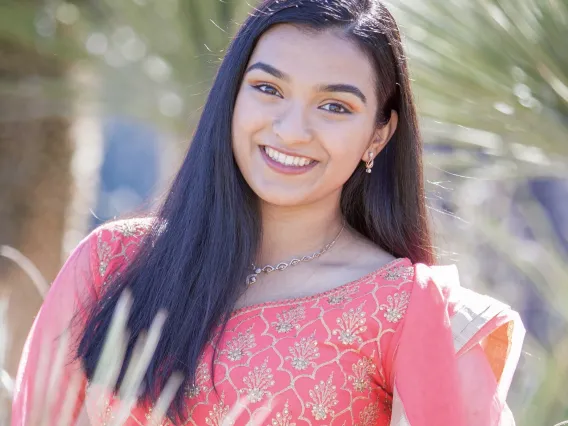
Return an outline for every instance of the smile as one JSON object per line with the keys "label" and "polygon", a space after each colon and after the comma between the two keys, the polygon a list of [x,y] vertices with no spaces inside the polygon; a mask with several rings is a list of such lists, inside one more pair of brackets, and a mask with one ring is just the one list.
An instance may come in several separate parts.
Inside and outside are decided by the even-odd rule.
{"label": "smile", "polygon": [[306,157],[289,155],[267,146],[259,146],[260,150],[264,159],[270,168],[277,172],[285,174],[301,174],[310,170],[318,164],[318,161]]}
{"label": "smile", "polygon": [[266,146],[263,148],[267,155],[273,160],[279,163],[287,166],[291,166],[302,167],[311,164],[314,160],[305,157],[291,156],[278,151],[270,147]]}

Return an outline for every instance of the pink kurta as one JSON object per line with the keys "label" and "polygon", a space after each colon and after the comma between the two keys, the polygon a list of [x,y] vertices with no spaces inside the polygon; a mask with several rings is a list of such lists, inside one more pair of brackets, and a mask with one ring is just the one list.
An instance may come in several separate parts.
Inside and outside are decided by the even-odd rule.
{"label": "pink kurta", "polygon": [[[210,343],[204,350],[198,369],[196,382],[186,390],[189,425],[271,425],[275,426],[332,425],[342,426],[367,425],[450,425],[475,424],[470,420],[460,379],[460,363],[471,362],[463,354],[481,353],[491,381],[495,384],[488,397],[493,400],[492,424],[504,424],[505,398],[519,355],[524,330],[518,316],[506,305],[460,287],[454,267],[430,267],[412,264],[408,259],[398,259],[359,279],[316,295],[253,305],[233,312],[217,351],[214,379],[219,396],[213,391],[210,367],[213,349]],[[23,425],[29,422],[39,356],[44,339],[55,339],[67,328],[73,312],[99,295],[106,282],[130,260],[149,222],[145,220],[127,220],[100,227],[84,240],[70,257],[52,286],[27,340],[17,380],[12,425]],[[73,363],[64,366],[63,383],[51,416],[54,424],[62,395],[74,374],[80,389],[74,417],[80,413],[87,382],[78,365]],[[86,408],[92,425],[110,424],[115,406],[111,403],[102,414]],[[126,425],[146,425],[151,407],[136,406]]]}

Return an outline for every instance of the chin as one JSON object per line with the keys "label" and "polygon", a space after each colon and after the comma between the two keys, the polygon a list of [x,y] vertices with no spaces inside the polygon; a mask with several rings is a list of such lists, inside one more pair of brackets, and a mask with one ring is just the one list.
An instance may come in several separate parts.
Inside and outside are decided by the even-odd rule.
{"label": "chin", "polygon": [[310,202],[309,197],[305,196],[305,194],[275,193],[271,193],[257,192],[255,191],[260,200],[265,203],[275,206],[284,207],[294,207],[309,204]]}

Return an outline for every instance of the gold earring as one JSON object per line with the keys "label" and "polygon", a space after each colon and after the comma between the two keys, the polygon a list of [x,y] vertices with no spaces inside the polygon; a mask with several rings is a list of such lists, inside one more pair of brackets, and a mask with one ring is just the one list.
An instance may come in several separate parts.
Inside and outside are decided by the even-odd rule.
{"label": "gold earring", "polygon": [[368,154],[369,158],[369,161],[366,162],[366,172],[370,174],[372,170],[372,168],[374,164],[373,156],[373,152],[370,151]]}

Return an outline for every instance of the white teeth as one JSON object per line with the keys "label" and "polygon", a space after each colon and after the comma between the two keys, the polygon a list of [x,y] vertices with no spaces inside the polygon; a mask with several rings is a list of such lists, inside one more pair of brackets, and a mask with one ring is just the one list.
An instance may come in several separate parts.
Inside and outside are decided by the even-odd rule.
{"label": "white teeth", "polygon": [[270,158],[282,164],[286,165],[291,166],[291,165],[301,167],[310,164],[313,160],[303,157],[290,156],[282,153],[273,149],[269,147],[264,147],[265,151]]}

